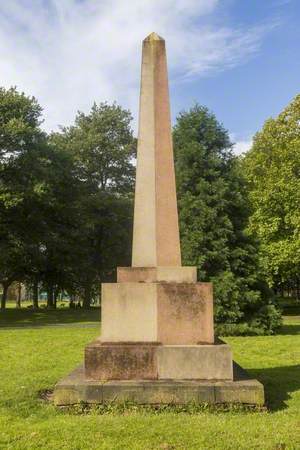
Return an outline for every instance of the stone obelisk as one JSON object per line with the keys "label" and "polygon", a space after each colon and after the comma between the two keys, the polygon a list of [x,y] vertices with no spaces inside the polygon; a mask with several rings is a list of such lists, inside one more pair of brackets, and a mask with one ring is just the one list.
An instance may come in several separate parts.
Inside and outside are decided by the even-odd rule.
{"label": "stone obelisk", "polygon": [[132,260],[132,266],[143,267],[171,266],[181,266],[181,260],[177,208],[175,179],[171,130],[170,110],[165,41],[155,33],[151,33],[143,42],[139,127],[136,180],[133,241]]}
{"label": "stone obelisk", "polygon": [[181,267],[181,261],[171,127],[165,41],[153,32],[143,42],[138,145],[135,198],[132,261],[132,267],[121,267],[117,269],[117,283],[102,283],[102,322],[101,337],[86,347],[84,368],[79,368],[55,386],[54,400],[56,404],[70,404],[82,401],[95,403],[120,400],[133,400],[140,403],[232,402],[263,403],[263,386],[255,380],[246,381],[233,381],[233,363],[230,347],[222,342],[215,342],[213,324],[213,292],[211,283],[198,283],[196,267]]}

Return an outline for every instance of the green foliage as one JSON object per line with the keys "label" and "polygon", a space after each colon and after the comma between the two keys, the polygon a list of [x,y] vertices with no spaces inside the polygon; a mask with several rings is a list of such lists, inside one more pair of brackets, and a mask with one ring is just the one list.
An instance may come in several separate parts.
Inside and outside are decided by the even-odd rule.
{"label": "green foliage", "polygon": [[270,285],[278,289],[294,284],[298,287],[296,292],[300,295],[300,153],[300,94],[291,103],[277,118],[267,120],[264,125],[262,131],[256,134],[252,148],[247,154],[243,162],[244,171],[249,182],[250,198],[253,210],[250,223],[250,230],[253,235],[258,237],[262,243],[261,250],[261,261]]}
{"label": "green foliage", "polygon": [[41,133],[39,126],[41,121],[40,118],[42,109],[41,108],[34,97],[26,97],[24,93],[19,94],[16,88],[5,89],[0,86],[0,158],[11,156],[19,153],[25,150],[38,138]]}
{"label": "green foliage", "polygon": [[[28,246],[28,242],[24,237],[25,229],[28,234],[32,234],[33,230],[32,226],[25,223],[32,213],[30,202],[31,193],[28,188],[28,180],[32,178],[31,170],[35,160],[37,148],[46,140],[39,127],[41,109],[34,98],[29,98],[17,92],[15,88],[7,90],[0,88],[0,281],[3,287],[3,293],[1,301],[1,308],[5,307],[7,289],[13,280],[20,280],[24,276]],[[27,158],[30,153],[31,157]]]}
{"label": "green foliage", "polygon": [[129,265],[130,259],[132,221],[132,197],[134,168],[132,164],[132,160],[135,153],[135,141],[130,127],[131,115],[128,111],[115,104],[102,103],[98,105],[94,104],[89,114],[78,113],[74,125],[68,128],[63,128],[60,133],[56,133],[51,136],[52,144],[66,152],[70,155],[74,163],[76,178],[84,184],[79,202],[81,222],[77,229],[80,231],[73,249],[76,253],[76,263],[72,268],[68,290],[71,294],[76,294],[84,299],[84,305],[88,306],[92,296],[98,294],[101,281],[110,280],[118,265]]}
{"label": "green foliage", "polygon": [[104,103],[96,104],[95,102],[89,114],[78,113],[73,126],[62,128],[61,133],[53,133],[52,140],[61,148],[66,148],[74,157],[80,177],[87,182],[93,185],[98,189],[118,193],[125,193],[132,192],[133,188],[134,174],[134,168],[132,164],[132,159],[135,154],[135,142],[130,125],[132,118],[131,113],[127,110],[123,109],[115,103],[111,105]]}
{"label": "green foliage", "polygon": [[[224,323],[225,322],[237,322],[243,318],[242,301],[244,304],[244,299],[241,295],[241,291],[238,284],[239,282],[232,271],[228,270],[229,271],[220,272],[217,276],[209,277],[209,281],[213,282],[214,290],[214,296],[215,316],[218,322]],[[249,292],[242,292],[247,295]],[[256,296],[256,292],[253,293]],[[252,294],[250,290],[250,295]]]}
{"label": "green foliage", "polygon": [[78,113],[74,125],[48,137],[39,129],[41,109],[34,98],[29,98],[13,89],[0,89],[0,186],[0,281],[3,285],[2,308],[5,308],[7,288],[14,279],[32,285],[35,299],[38,285],[47,290],[48,307],[55,307],[58,293],[63,290],[84,300],[84,306],[89,307],[92,296],[98,296],[101,282],[112,278],[116,265],[128,265],[131,238],[133,174],[132,158],[135,152],[135,143],[130,126],[131,114],[117,105],[95,104],[89,114]]}
{"label": "green foliage", "polygon": [[238,323],[220,323],[216,324],[215,329],[216,335],[221,336],[250,336],[271,335],[278,331],[282,325],[282,316],[280,311],[274,304],[270,303],[271,304],[264,305],[255,313],[250,317],[248,322]]}
{"label": "green foliage", "polygon": [[248,323],[244,322],[242,323],[217,323],[215,326],[215,331],[216,335],[224,337],[229,336],[262,336],[268,334],[262,328],[258,326],[256,327]]}
{"label": "green foliage", "polygon": [[257,312],[254,316],[251,323],[252,327],[262,329],[265,334],[272,334],[279,329],[282,325],[282,318],[280,310],[276,308],[274,304],[268,304],[262,306]]}
{"label": "green foliage", "polygon": [[[30,282],[42,282],[44,286],[50,292],[49,306],[53,306],[53,300],[54,291],[63,287],[66,281],[66,275],[73,260],[74,255],[72,250],[78,234],[78,198],[80,191],[80,182],[74,177],[73,162],[67,152],[59,151],[49,144],[43,135],[15,157],[5,161],[2,173],[2,181],[1,188],[2,196],[0,220],[3,225],[3,232],[1,241],[7,250],[6,255],[3,254],[3,265],[13,272],[11,278]],[[11,263],[11,258],[15,251],[15,243],[19,244],[18,260]],[[12,198],[16,201],[6,201]]]}
{"label": "green foliage", "polygon": [[182,249],[184,265],[197,265],[200,279],[213,281],[215,290],[215,321],[233,323],[249,317],[262,306],[268,293],[263,289],[263,282],[260,278],[257,254],[258,250],[257,242],[247,233],[249,210],[246,183],[242,175],[238,159],[232,154],[232,145],[226,131],[206,108],[197,105],[188,111],[180,114],[174,129],[174,142]]}

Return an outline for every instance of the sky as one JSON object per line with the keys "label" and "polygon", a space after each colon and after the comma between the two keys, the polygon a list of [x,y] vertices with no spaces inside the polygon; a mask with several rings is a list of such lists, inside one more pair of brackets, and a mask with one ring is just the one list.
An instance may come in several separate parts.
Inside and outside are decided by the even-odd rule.
{"label": "sky", "polygon": [[173,123],[180,111],[188,109],[197,102],[208,107],[229,132],[238,155],[250,148],[253,135],[260,130],[265,120],[271,116],[276,116],[300,92],[300,0],[0,0],[0,86],[9,87],[13,85],[28,95],[34,95],[43,108],[44,121],[43,126],[47,131],[57,130],[60,125],[66,126],[72,124],[78,110],[88,112],[94,102],[115,101],[132,111],[134,118],[133,126],[136,133],[140,76],[141,40],[154,30],[166,40],[168,60],[172,115]]}

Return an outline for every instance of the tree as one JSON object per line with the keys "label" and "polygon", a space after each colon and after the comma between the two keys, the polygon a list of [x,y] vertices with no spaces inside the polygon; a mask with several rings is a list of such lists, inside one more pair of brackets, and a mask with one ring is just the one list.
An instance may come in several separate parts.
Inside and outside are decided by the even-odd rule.
{"label": "tree", "polygon": [[256,134],[251,150],[245,156],[243,166],[250,187],[250,199],[253,210],[250,222],[250,232],[261,240],[261,260],[270,285],[279,291],[293,287],[296,295],[300,298],[300,151],[300,95],[298,95],[278,117],[269,119],[265,123],[262,130]]}
{"label": "tree", "polygon": [[[18,93],[15,87],[7,90],[0,88],[0,281],[3,287],[3,291],[1,305],[1,309],[5,308],[7,292],[10,284],[15,280],[20,280],[24,276],[25,266],[25,250],[24,243],[20,235],[15,232],[16,228],[21,229],[23,216],[18,215],[17,211],[19,207],[24,201],[24,190],[20,190],[16,187],[18,183],[15,169],[18,158],[29,150],[37,145],[38,141],[44,139],[44,135],[39,128],[41,108],[33,97],[27,97],[23,94]],[[26,174],[19,174],[19,180]]]}
{"label": "tree", "polygon": [[27,246],[27,274],[35,289],[40,281],[47,292],[47,304],[49,308],[55,308],[58,294],[66,286],[74,265],[81,262],[76,260],[76,249],[83,219],[81,215],[80,204],[82,193],[82,183],[75,175],[75,168],[71,155],[48,144],[35,158],[35,170],[30,189],[32,193],[29,200],[28,207],[31,211],[35,210],[39,213],[33,217],[27,214],[30,219],[33,233],[25,232],[24,241],[31,244]]}
{"label": "tree", "polygon": [[115,104],[110,106],[106,104],[94,105],[89,115],[78,113],[75,124],[49,137],[40,130],[41,109],[35,99],[27,97],[13,88],[8,90],[0,89],[0,175],[0,281],[3,286],[2,309],[5,305],[8,287],[14,280],[23,281],[32,288],[34,305],[38,307],[37,296],[39,283],[47,290],[47,307],[55,308],[57,295],[63,290],[82,296],[84,306],[88,307],[94,293],[99,291],[100,282],[112,276],[113,268],[116,263],[128,263],[130,236],[129,228],[132,220],[133,158],[135,151],[135,143],[130,126],[131,114]]}
{"label": "tree", "polygon": [[23,93],[19,93],[14,86],[8,90],[0,86],[0,160],[3,164],[4,160],[10,159],[27,150],[42,134],[39,126],[41,123],[41,115],[42,109],[34,97],[28,97]]}
{"label": "tree", "polygon": [[74,248],[76,256],[71,275],[69,279],[68,291],[73,295],[80,295],[83,299],[83,307],[89,307],[92,297],[99,292],[101,282],[112,278],[116,264],[129,264],[129,257],[131,238],[133,177],[134,175],[133,158],[135,154],[135,141],[130,126],[131,114],[116,104],[101,103],[100,105],[94,104],[89,114],[79,112],[73,126],[62,129],[60,133],[56,133],[51,136],[51,141],[57,148],[62,149],[72,156],[75,164],[76,177],[83,183],[83,188],[80,203],[81,215],[84,219],[79,228],[80,232]]}
{"label": "tree", "polygon": [[77,295],[83,299],[83,307],[88,308],[92,298],[99,295],[101,282],[111,281],[115,273],[115,268],[119,265],[130,265],[130,256],[132,220],[132,201],[128,198],[120,198],[110,194],[100,192],[86,197],[83,207],[83,216],[85,220],[80,229],[81,233],[77,241],[77,259],[76,257],[77,264],[73,266],[72,277],[69,287],[67,289],[70,294]]}
{"label": "tree", "polygon": [[97,190],[113,192],[119,194],[126,194],[133,191],[134,173],[134,168],[132,162],[133,157],[135,156],[136,148],[135,142],[130,125],[132,118],[131,113],[127,110],[122,109],[119,105],[115,104],[100,103],[98,106],[95,102],[89,114],[78,113],[73,126],[62,128],[61,133],[53,133],[52,140],[60,148],[64,148],[72,154],[75,160],[80,178],[88,183]]}
{"label": "tree", "polygon": [[182,250],[184,264],[197,266],[200,280],[213,281],[215,290],[215,317],[217,322],[234,322],[251,319],[266,300],[262,287],[264,283],[260,278],[257,255],[258,251],[258,244],[247,232],[248,219],[250,214],[247,195],[246,183],[241,173],[238,159],[233,155],[232,146],[227,131],[217,121],[214,115],[204,107],[197,105],[179,115],[174,130],[174,143]]}
{"label": "tree", "polygon": [[64,284],[73,259],[73,247],[78,234],[77,219],[79,215],[78,200],[81,183],[75,175],[75,167],[71,155],[65,151],[59,150],[48,142],[48,137],[39,129],[41,109],[34,98],[29,98],[13,89],[6,90],[2,89],[0,93],[0,109],[3,113],[0,132],[1,138],[1,146],[0,215],[0,277],[3,287],[2,307],[5,308],[6,294],[9,285],[13,280],[24,281],[33,287],[34,304],[37,308],[37,293],[38,285],[41,281],[48,291],[48,306],[53,308],[58,292]]}

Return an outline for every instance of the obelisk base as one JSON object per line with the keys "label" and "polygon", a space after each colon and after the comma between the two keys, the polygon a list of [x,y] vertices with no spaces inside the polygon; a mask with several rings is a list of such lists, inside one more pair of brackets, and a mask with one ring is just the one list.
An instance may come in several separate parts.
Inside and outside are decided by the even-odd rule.
{"label": "obelisk base", "polygon": [[97,381],[86,378],[83,366],[79,366],[70,374],[59,382],[55,387],[53,398],[55,405],[59,406],[79,404],[79,403],[96,404],[132,402],[138,404],[158,405],[163,404],[223,404],[242,404],[264,406],[264,389],[262,384],[256,380],[250,378],[244,370],[234,363],[234,376],[233,381],[193,380],[125,380]]}
{"label": "obelisk base", "polygon": [[233,362],[230,347],[222,341],[211,345],[162,345],[158,343],[103,343],[98,339],[86,346],[85,353],[85,365],[79,367],[55,386],[53,400],[56,405],[71,405],[83,402],[93,404],[130,401],[139,404],[184,404],[193,403],[197,404],[206,403],[210,404],[233,403],[256,405],[264,405],[264,389],[262,384],[255,379],[251,379],[243,369]]}

